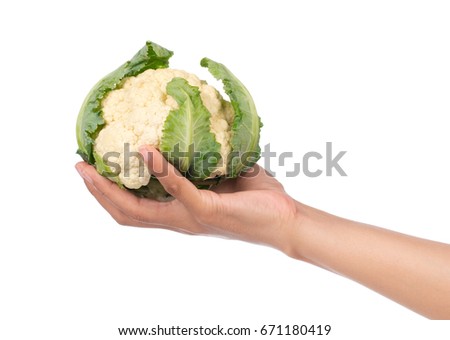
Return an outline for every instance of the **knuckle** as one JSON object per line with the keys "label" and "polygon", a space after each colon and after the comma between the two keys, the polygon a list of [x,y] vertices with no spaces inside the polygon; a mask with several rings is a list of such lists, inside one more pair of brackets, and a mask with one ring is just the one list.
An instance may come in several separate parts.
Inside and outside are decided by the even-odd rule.
{"label": "knuckle", "polygon": [[128,221],[131,222],[129,221],[136,223],[143,222],[143,218],[137,213],[132,213],[134,214],[128,214],[127,217]]}
{"label": "knuckle", "polygon": [[129,224],[129,219],[122,215],[117,215],[112,217],[114,218],[114,219],[119,225],[124,226],[128,226]]}
{"label": "knuckle", "polygon": [[176,183],[168,183],[165,187],[166,191],[173,196],[177,196],[178,195],[180,190],[179,189],[179,185]]}

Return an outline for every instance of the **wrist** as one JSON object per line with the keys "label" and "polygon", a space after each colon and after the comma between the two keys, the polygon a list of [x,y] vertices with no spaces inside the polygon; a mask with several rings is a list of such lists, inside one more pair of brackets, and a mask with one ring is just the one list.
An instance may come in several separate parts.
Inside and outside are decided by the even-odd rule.
{"label": "wrist", "polygon": [[315,252],[320,251],[320,240],[327,228],[326,227],[330,222],[329,218],[333,216],[325,212],[306,205],[296,201],[296,212],[293,221],[289,226],[289,235],[287,245],[284,251],[287,255],[295,259],[311,263],[314,263]]}
{"label": "wrist", "polygon": [[309,207],[297,201],[295,203],[296,207],[296,211],[293,218],[287,226],[287,235],[285,247],[282,251],[287,255],[298,260],[306,261],[306,255],[304,252],[304,240],[302,236],[304,234],[304,230],[307,229],[309,224],[311,223],[308,217],[309,215],[308,209]]}

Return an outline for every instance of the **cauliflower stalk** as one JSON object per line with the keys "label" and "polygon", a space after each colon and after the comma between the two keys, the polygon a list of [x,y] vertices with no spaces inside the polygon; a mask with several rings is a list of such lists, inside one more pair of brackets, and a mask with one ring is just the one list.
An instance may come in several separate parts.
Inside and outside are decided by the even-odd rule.
{"label": "cauliflower stalk", "polygon": [[148,43],[130,60],[98,82],[86,97],[78,116],[77,129],[78,152],[85,161],[96,166],[99,173],[139,196],[162,200],[171,199],[156,179],[152,177],[138,152],[138,148],[143,145],[151,145],[160,150],[166,158],[185,176],[200,188],[208,188],[226,178],[234,178],[254,164],[260,156],[259,135],[261,124],[254,103],[247,89],[225,66],[206,58],[202,59],[201,65],[209,70],[215,78],[223,82],[225,92],[230,97],[230,101],[224,100],[218,91],[194,75],[183,71],[168,68],[172,52],[152,42]]}

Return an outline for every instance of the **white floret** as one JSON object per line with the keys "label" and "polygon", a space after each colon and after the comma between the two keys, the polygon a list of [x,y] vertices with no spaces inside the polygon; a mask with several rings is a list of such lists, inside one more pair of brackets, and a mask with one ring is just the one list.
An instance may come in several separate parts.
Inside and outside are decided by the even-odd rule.
{"label": "white floret", "polygon": [[159,148],[164,123],[170,111],[178,107],[176,101],[166,93],[166,85],[175,77],[181,77],[187,80],[190,85],[199,88],[202,101],[211,114],[211,129],[217,141],[221,146],[222,161],[212,175],[225,175],[227,157],[231,151],[230,140],[230,125],[234,114],[231,104],[223,99],[217,90],[194,75],[181,70],[167,69],[160,69],[156,70],[148,70],[135,77],[127,78],[121,88],[110,92],[102,102],[103,117],[107,123],[95,140],[94,151],[101,157],[108,153],[108,160],[119,165],[121,170],[119,177],[120,182],[128,188],[137,189],[148,184],[150,177],[148,169],[140,163],[137,157],[129,157],[127,163],[124,157],[125,146],[132,155],[137,155],[138,148],[143,145],[150,145]]}

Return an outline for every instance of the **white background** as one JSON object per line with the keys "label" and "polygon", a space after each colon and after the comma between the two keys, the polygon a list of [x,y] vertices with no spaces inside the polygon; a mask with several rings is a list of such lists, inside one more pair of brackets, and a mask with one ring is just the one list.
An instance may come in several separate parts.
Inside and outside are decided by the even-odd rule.
{"label": "white background", "polygon": [[[118,337],[117,327],[184,326],[216,325],[259,328],[264,324],[332,324],[332,339],[404,338],[411,335],[439,339],[448,338],[450,323],[429,321],[351,281],[287,257],[272,249],[240,242],[203,237],[191,237],[160,230],[119,227],[88,193],[73,166],[77,161],[75,123],[81,101],[95,82],[133,55],[149,39],[175,51],[171,65],[211,79],[206,70],[200,68],[199,61],[204,55],[226,64],[250,89],[264,123],[261,144],[271,143],[274,152],[292,151],[295,157],[284,167],[272,167],[291,195],[302,202],[342,216],[429,239],[450,243],[449,180],[450,46],[450,8],[445,1],[302,1],[90,1],[86,2],[17,1],[0,4],[1,118],[1,190],[3,199],[0,238],[0,339],[112,339]],[[286,178],[285,172],[309,150],[324,153],[327,140],[333,142],[334,151],[348,151],[340,163],[349,176]],[[324,166],[319,160],[311,165]]]}

